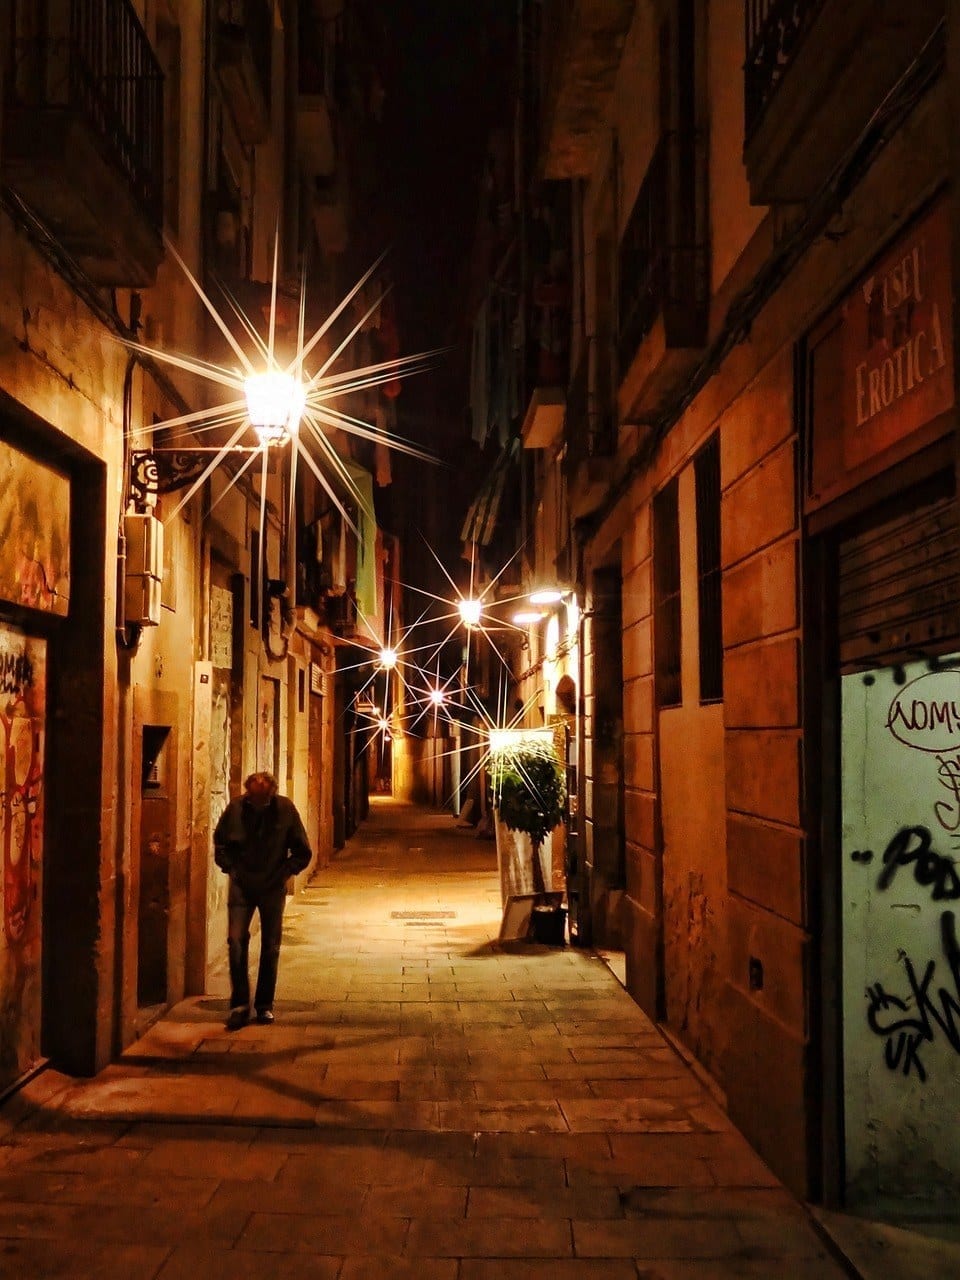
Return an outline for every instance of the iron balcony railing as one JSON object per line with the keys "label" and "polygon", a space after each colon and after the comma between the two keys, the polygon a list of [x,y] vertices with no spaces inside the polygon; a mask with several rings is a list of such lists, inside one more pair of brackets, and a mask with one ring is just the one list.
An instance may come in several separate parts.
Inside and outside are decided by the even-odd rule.
{"label": "iron balcony railing", "polygon": [[163,76],[131,0],[15,0],[11,7],[11,26],[5,94],[8,107],[75,112],[97,136],[107,156],[125,176],[145,214],[158,229],[162,223],[162,138]]}
{"label": "iron balcony railing", "polygon": [[744,76],[745,114],[745,140],[749,142],[784,77],[788,72],[803,38],[823,6],[825,0],[745,0],[745,42],[746,54]]}
{"label": "iron balcony railing", "polygon": [[618,352],[622,374],[628,367],[639,346],[661,314],[665,317],[668,346],[697,346],[703,342],[709,298],[709,257],[706,136],[700,131],[669,131],[661,135],[621,240],[618,262],[619,324]]}

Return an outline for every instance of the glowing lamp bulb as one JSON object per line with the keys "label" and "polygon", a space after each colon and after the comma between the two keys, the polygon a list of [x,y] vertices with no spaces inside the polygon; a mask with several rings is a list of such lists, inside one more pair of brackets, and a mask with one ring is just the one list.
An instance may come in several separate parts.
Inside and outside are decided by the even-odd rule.
{"label": "glowing lamp bulb", "polygon": [[386,647],[380,650],[379,661],[382,668],[388,670],[395,668],[398,661],[398,654],[394,648]]}
{"label": "glowing lamp bulb", "polygon": [[430,702],[435,706],[439,706],[444,703],[445,697],[443,690],[438,688],[434,688],[430,690],[429,695]]}
{"label": "glowing lamp bulb", "polygon": [[470,598],[462,598],[459,603],[459,611],[461,620],[466,627],[473,627],[479,624],[482,611],[482,603],[480,599]]}
{"label": "glowing lamp bulb", "polygon": [[291,375],[274,371],[247,376],[244,382],[244,389],[249,419],[262,447],[283,443],[296,431],[306,403],[306,392],[302,383]]}
{"label": "glowing lamp bulb", "polygon": [[378,722],[378,729],[385,734],[389,733],[390,727],[390,722],[385,718],[381,717]]}
{"label": "glowing lamp bulb", "polygon": [[561,601],[563,597],[563,593],[559,588],[545,587],[532,591],[528,597],[530,603],[534,605],[548,605],[557,603]]}

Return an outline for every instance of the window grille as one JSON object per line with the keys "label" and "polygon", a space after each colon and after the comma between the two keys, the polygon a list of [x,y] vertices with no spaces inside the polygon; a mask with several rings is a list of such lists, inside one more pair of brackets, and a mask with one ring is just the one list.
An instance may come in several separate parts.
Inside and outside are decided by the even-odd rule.
{"label": "window grille", "polygon": [[723,695],[723,664],[720,547],[720,464],[718,438],[715,434],[694,458],[697,530],[700,702],[720,701]]}
{"label": "window grille", "polygon": [[675,477],[653,500],[654,562],[654,591],[655,665],[657,704],[661,707],[675,706],[681,704],[681,620],[678,482]]}

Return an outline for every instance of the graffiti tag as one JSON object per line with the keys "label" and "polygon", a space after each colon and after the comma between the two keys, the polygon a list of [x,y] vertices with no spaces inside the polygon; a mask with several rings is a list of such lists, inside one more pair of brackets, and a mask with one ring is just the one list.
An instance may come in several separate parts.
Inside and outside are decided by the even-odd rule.
{"label": "graffiti tag", "polygon": [[943,911],[940,920],[941,947],[952,978],[952,989],[942,986],[932,991],[937,961],[932,959],[927,962],[921,978],[912,959],[905,952],[900,952],[908,987],[907,994],[899,995],[888,992],[879,981],[866,989],[867,1021],[871,1031],[885,1040],[884,1061],[890,1071],[900,1070],[906,1078],[914,1071],[922,1084],[927,1080],[927,1072],[920,1056],[920,1048],[933,1043],[938,1029],[955,1054],[960,1055],[960,946],[957,941],[954,911]]}
{"label": "graffiti tag", "polygon": [[29,657],[24,653],[1,652],[0,657],[0,692],[7,694],[20,695],[34,686],[34,678],[33,666]]}
{"label": "graffiti tag", "polygon": [[[888,844],[882,856],[883,866],[877,880],[877,888],[883,892],[891,886],[900,867],[912,866],[914,880],[919,886],[931,889],[931,898],[935,901],[960,899],[960,880],[955,861],[933,849],[931,832],[926,826],[918,825],[900,828]],[[868,861],[859,850],[853,856],[856,861]]]}
{"label": "graffiti tag", "polygon": [[889,730],[898,741],[913,749],[940,755],[960,749],[960,672],[954,669],[943,669],[923,674],[900,689],[890,704],[886,723]]}

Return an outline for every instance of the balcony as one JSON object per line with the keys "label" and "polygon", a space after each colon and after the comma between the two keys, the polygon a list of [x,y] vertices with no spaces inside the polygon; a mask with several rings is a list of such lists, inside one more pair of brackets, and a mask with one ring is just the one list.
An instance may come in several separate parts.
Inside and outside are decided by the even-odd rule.
{"label": "balcony", "polygon": [[93,282],[100,285],[141,288],[153,283],[162,254],[162,73],[130,0],[39,0],[33,5],[14,5],[4,71],[3,133],[0,148],[0,180],[24,203]]}
{"label": "balcony", "polygon": [[589,175],[604,125],[605,113],[620,63],[622,48],[636,8],[635,0],[545,0],[541,22],[541,67],[543,83],[541,125],[544,176],[555,180]]}
{"label": "balcony", "polygon": [[621,377],[619,400],[620,420],[643,423],[654,420],[665,402],[683,382],[706,339],[709,299],[709,262],[706,139],[700,131],[664,133],[655,150],[626,227],[619,250],[618,354]]}
{"label": "balcony", "polygon": [[266,141],[270,131],[271,73],[273,39],[273,6],[265,0],[221,0],[216,35],[216,68],[226,101],[241,141],[249,146]]}
{"label": "balcony", "polygon": [[882,101],[917,56],[944,14],[941,0],[754,0],[746,4],[745,115],[745,160],[753,204],[803,202],[814,195],[854,143]]}
{"label": "balcony", "polygon": [[576,520],[592,513],[600,505],[609,489],[614,474],[617,439],[616,421],[610,404],[609,381],[610,351],[595,338],[588,338],[584,345],[568,391],[565,430],[565,467],[570,514]]}

